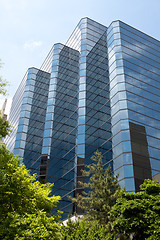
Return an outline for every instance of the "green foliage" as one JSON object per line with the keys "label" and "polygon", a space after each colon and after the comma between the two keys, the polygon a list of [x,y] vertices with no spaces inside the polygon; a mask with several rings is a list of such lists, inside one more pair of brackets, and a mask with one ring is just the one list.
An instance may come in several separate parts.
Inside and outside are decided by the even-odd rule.
{"label": "green foliage", "polygon": [[36,181],[35,175],[33,176],[30,175],[24,164],[19,164],[19,158],[14,156],[3,144],[0,147],[0,160],[1,158],[0,167],[1,175],[0,182],[1,180],[0,191],[3,202],[0,197],[0,202],[4,208],[1,209],[3,213],[16,210],[19,213],[27,212],[31,213],[38,209],[44,209],[49,214],[52,208],[56,206],[57,201],[60,200],[60,197],[50,196],[52,184],[42,184],[38,181]]}
{"label": "green foliage", "polygon": [[[5,95],[6,93],[5,86],[6,88],[7,82],[5,80],[4,81],[0,75],[0,94]],[[2,67],[1,58],[0,60],[0,69]]]}
{"label": "green foliage", "polygon": [[10,125],[8,121],[0,116],[0,140],[3,136],[4,137],[7,135],[11,132],[10,127]]}
{"label": "green foliage", "polygon": [[3,81],[1,77],[0,78],[0,94],[5,95],[6,93],[5,86],[6,88],[7,83],[4,79]]}
{"label": "green foliage", "polygon": [[31,240],[37,239],[37,240],[41,239],[46,240],[50,240],[55,239],[53,240],[58,240],[62,239],[62,234],[60,233],[61,229],[60,225],[55,222],[55,218],[51,216],[49,218],[46,214],[46,212],[42,211],[35,212],[37,213],[33,213],[31,214],[25,213],[22,215],[18,214],[15,212],[9,213],[8,216],[7,221],[8,219],[7,228],[3,230],[3,239],[7,239],[8,240],[12,239],[19,240],[28,240],[33,239]]}
{"label": "green foliage", "polygon": [[26,168],[23,164],[19,164],[19,159],[12,154],[2,143],[0,146],[0,207],[0,239],[59,239],[60,233],[59,231],[60,227],[58,223],[55,222],[59,220],[59,215],[55,216],[52,216],[51,211],[56,206],[58,201],[60,200],[60,196],[50,196],[53,184],[42,184],[38,181],[36,181],[36,176],[31,176]]}
{"label": "green foliage", "polygon": [[85,191],[82,195],[78,195],[77,197],[72,199],[72,201],[76,203],[79,207],[86,210],[86,215],[87,219],[94,220],[98,220],[101,224],[105,224],[108,222],[109,218],[109,212],[115,203],[119,192],[120,190],[120,185],[119,187],[117,176],[115,178],[113,175],[110,166],[106,169],[103,166],[102,161],[102,157],[101,153],[97,150],[91,159],[95,162],[85,167],[89,169],[88,171],[84,170],[83,172],[83,176],[89,177],[89,179],[88,183],[85,183],[81,182],[80,185],[88,191]]}
{"label": "green foliage", "polygon": [[135,193],[127,193],[123,190],[121,192],[119,197],[111,212],[111,216],[113,221],[112,228],[113,233],[110,239],[117,239],[115,237],[123,234],[128,240],[131,233],[134,237],[134,239],[140,239],[155,240],[160,239],[160,183],[150,180],[145,180],[143,184],[140,187],[140,192]]}
{"label": "green foliage", "polygon": [[67,226],[63,226],[63,239],[66,240],[102,240],[106,240],[106,236],[107,232],[106,228],[104,226],[100,225],[98,221],[94,221],[92,222],[84,220],[72,222],[70,219],[67,224]]}

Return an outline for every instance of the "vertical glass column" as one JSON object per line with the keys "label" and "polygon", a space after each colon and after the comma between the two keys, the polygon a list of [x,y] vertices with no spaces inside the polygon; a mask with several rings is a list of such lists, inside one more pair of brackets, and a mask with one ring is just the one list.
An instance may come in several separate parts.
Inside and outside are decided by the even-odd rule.
{"label": "vertical glass column", "polygon": [[133,169],[133,163],[132,158],[130,137],[128,116],[127,101],[124,70],[123,61],[121,41],[121,35],[120,30],[119,21],[114,21],[109,27],[107,31],[108,50],[109,66],[110,92],[111,110],[112,137],[113,159],[114,173],[119,175],[119,180],[122,187],[125,187],[128,192],[135,191],[134,176]]}
{"label": "vertical glass column", "polygon": [[50,81],[48,98],[46,116],[45,123],[43,140],[42,149],[42,155],[49,156],[50,156],[51,146],[52,135],[54,116],[54,112],[56,95],[57,81],[58,74],[59,60],[59,54],[64,45],[61,44],[55,44],[53,48],[53,52],[52,69]]}
{"label": "vertical glass column", "polygon": [[78,120],[77,139],[77,157],[81,159],[84,159],[85,157],[85,124],[86,104],[86,61],[87,47],[86,43],[87,29],[87,19],[85,18],[86,19],[82,19],[80,27],[81,31],[81,48],[80,53],[79,72],[79,88],[78,93],[79,91],[78,100]]}
{"label": "vertical glass column", "polygon": [[76,173],[75,156],[77,124],[78,94],[78,81],[79,59],[79,52],[73,49],[61,44],[55,44],[53,50],[53,56],[51,77],[50,82],[48,99],[46,116],[45,123],[45,127],[43,139],[43,143],[41,161],[41,167],[42,171],[40,171],[42,181],[44,181],[53,182],[54,183],[53,194],[61,196],[61,200],[58,206],[63,212],[63,217],[67,217],[69,213],[73,211],[73,206],[72,202],[68,200],[68,194],[73,196],[75,185],[75,171]]}
{"label": "vertical glass column", "polygon": [[[102,46],[104,42],[102,44],[99,42],[106,29],[107,28],[103,26],[94,21],[87,18],[83,18],[80,23],[79,28],[81,32],[81,38],[79,66],[79,70],[78,107],[78,120],[77,137],[76,146],[77,144],[76,153],[76,157],[75,162],[77,165],[77,172],[75,175],[75,181],[76,189],[75,194],[80,193],[84,190],[78,185],[78,181],[84,181],[81,171],[85,165],[90,164],[91,160],[90,158],[100,145],[99,136],[99,123],[97,119],[91,117],[100,105],[98,98],[100,98],[96,92],[99,92],[100,78],[102,78],[107,82],[109,78],[101,77],[106,69],[108,67],[103,65],[101,74],[99,72],[100,66],[100,61],[103,62],[104,58],[107,58],[107,52],[105,48],[102,51],[104,56],[105,57],[99,61],[99,56]],[[93,84],[88,82],[93,76],[93,82],[95,81],[95,85],[96,86],[92,87]],[[90,108],[94,102],[95,105],[95,110]],[[93,73],[90,67],[93,63],[94,67]],[[93,95],[96,96],[96,100],[94,101],[92,100],[94,99]],[[96,133],[92,132],[94,127]],[[97,76],[94,75],[97,70]],[[97,127],[90,126],[94,124]],[[98,117],[98,109],[96,114]],[[93,94],[91,93],[93,89]],[[104,66],[105,70],[103,71]]]}
{"label": "vertical glass column", "polygon": [[22,159],[23,162],[26,166],[31,172],[31,174],[35,173],[39,174],[40,163],[40,159],[42,147],[42,141],[46,112],[47,103],[48,95],[48,91],[50,75],[49,73],[33,68],[29,68],[28,72],[23,98],[18,126],[14,151],[14,153],[19,155]]}
{"label": "vertical glass column", "polygon": [[[79,72],[79,93],[78,114],[78,123],[77,144],[77,157],[82,160],[86,157],[86,119],[87,99],[87,83],[86,79],[87,75],[87,57],[94,48],[106,30],[107,28],[100,24],[90,19],[86,18],[85,18],[81,20],[79,28],[80,28],[81,32],[81,46],[80,51]],[[95,51],[92,55],[96,56],[96,52]],[[97,150],[94,148],[93,152]]]}
{"label": "vertical glass column", "polygon": [[[54,114],[56,98],[57,80],[58,76],[59,58],[59,54],[64,45],[60,44],[55,44],[52,49],[51,53],[52,53],[50,62],[51,61],[52,62],[51,69],[51,74],[49,86],[49,90],[48,97],[46,114],[45,121],[43,138],[42,147],[41,160],[40,165],[39,180],[44,183],[48,180],[52,182],[51,180],[47,179],[48,177],[48,171],[49,165],[51,151],[51,147],[53,135],[53,130]],[[49,171],[53,171],[50,168]]]}
{"label": "vertical glass column", "polygon": [[103,157],[103,163],[107,166],[109,162],[112,168],[112,164],[113,165],[111,161],[112,157],[111,131],[111,115],[109,93],[109,84],[108,61],[107,35],[107,34],[105,31],[92,49],[87,56],[87,93],[86,102],[87,100],[86,109],[86,154],[85,158],[86,164],[90,164],[91,160],[90,159],[96,150],[97,148],[102,153]]}
{"label": "vertical glass column", "polygon": [[[29,68],[28,71],[25,88],[23,98],[20,115],[17,132],[16,137],[16,139],[14,149],[14,154],[19,156],[19,157],[23,159],[24,155],[24,151],[26,143],[27,134],[30,116],[32,104],[33,97],[34,93],[34,89],[36,77],[38,70],[34,68]],[[21,161],[23,161],[22,159]]]}

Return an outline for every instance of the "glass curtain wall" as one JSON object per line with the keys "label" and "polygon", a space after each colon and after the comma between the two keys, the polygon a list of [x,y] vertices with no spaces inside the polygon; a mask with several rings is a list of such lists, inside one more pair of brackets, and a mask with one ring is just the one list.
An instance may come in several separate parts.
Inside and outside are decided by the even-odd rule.
{"label": "glass curtain wall", "polygon": [[119,21],[114,21],[109,27],[107,31],[108,51],[109,67],[110,89],[111,116],[112,132],[112,141],[113,161],[114,173],[115,175],[119,174],[119,180],[122,187],[125,187],[128,192],[136,191],[135,190],[134,176],[133,169],[133,165],[131,147],[130,137],[129,124],[127,104],[127,97],[125,79],[124,65],[123,61],[121,41]]}
{"label": "glass curtain wall", "polygon": [[45,128],[43,140],[42,161],[46,155],[46,160],[48,161],[47,172],[47,182],[54,182],[53,194],[60,195],[62,199],[58,205],[58,209],[63,210],[63,217],[68,217],[68,214],[73,212],[73,204],[69,201],[68,196],[69,195],[73,196],[73,192],[75,187],[75,176],[76,172],[75,167],[76,167],[75,158],[76,139],[77,127],[77,121],[78,91],[77,92],[78,87],[79,52],[61,44],[55,44],[53,50],[53,58],[51,78],[50,82],[48,100],[47,111],[45,123]]}
{"label": "glass curtain wall", "polygon": [[48,95],[48,91],[50,76],[50,74],[35,68],[30,68],[28,71],[25,87],[21,109],[16,138],[14,150],[14,154],[19,155],[22,159],[23,162],[26,166],[31,172],[31,174],[35,173],[39,174],[40,157],[41,155],[44,126],[46,111]]}
{"label": "glass curtain wall", "polygon": [[114,21],[108,29],[109,68],[110,74],[110,93],[111,103],[112,125],[112,132],[113,136],[112,140],[113,148],[114,170],[115,174],[119,174],[120,183],[122,187],[125,187],[127,191],[136,191],[139,189],[139,185],[143,182],[145,178],[151,178],[159,174],[160,160],[158,157],[160,148],[159,147],[160,134],[159,130],[159,114],[160,90],[159,86],[160,68],[160,59],[159,55],[160,49],[160,42],[133,28],[119,21]]}
{"label": "glass curtain wall", "polygon": [[27,71],[18,88],[12,100],[12,103],[10,112],[9,116],[9,120],[11,123],[12,127],[12,131],[9,136],[7,136],[4,140],[5,144],[6,144],[8,149],[11,151],[15,150],[14,149],[16,137],[17,131],[19,120],[23,98],[25,87],[28,71]]}
{"label": "glass curtain wall", "polygon": [[150,178],[152,177],[156,179],[156,175],[159,175],[160,169],[160,98],[160,42],[157,40],[119,21],[121,38],[122,54],[124,67],[127,98],[128,116],[130,123],[131,143],[134,171],[136,190],[138,189],[138,185],[142,183],[145,178]]}
{"label": "glass curtain wall", "polygon": [[[86,107],[85,138],[85,148],[86,152],[85,159],[85,164],[89,164],[91,160],[90,159],[97,148],[103,155],[103,161],[105,165],[112,159],[111,124],[111,113],[109,95],[109,83],[108,62],[108,58],[107,37],[107,33],[105,32],[95,45],[87,56],[86,73]],[[114,165],[110,162],[111,167]]]}

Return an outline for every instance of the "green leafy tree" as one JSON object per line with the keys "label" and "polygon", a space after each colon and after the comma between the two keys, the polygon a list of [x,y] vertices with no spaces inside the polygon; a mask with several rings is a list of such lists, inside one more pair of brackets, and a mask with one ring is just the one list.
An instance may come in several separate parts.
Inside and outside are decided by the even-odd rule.
{"label": "green leafy tree", "polygon": [[107,230],[104,225],[100,225],[98,221],[92,221],[94,222],[83,220],[78,220],[74,222],[73,223],[70,219],[67,224],[67,226],[63,226],[63,239],[66,240],[106,240]]}
{"label": "green leafy tree", "polygon": [[128,239],[132,235],[133,239],[140,240],[146,239],[149,240],[156,240],[160,239],[160,183],[156,181],[148,180],[143,181],[145,182],[140,186],[140,191],[136,193],[127,193],[123,190],[121,192],[119,197],[111,212],[111,216],[113,221],[112,228],[113,233],[110,239],[121,239],[119,236],[127,237],[124,239]]}
{"label": "green leafy tree", "polygon": [[28,171],[24,165],[19,163],[19,159],[12,154],[2,143],[0,146],[0,214],[0,239],[9,239],[7,240],[16,239],[60,239],[60,225],[56,222],[59,218],[59,214],[56,216],[52,216],[51,210],[56,206],[61,197],[57,196],[50,196],[53,184],[42,184],[38,181],[36,181],[36,176],[31,176]]}
{"label": "green leafy tree", "polygon": [[83,170],[83,176],[88,177],[89,181],[86,183],[81,182],[79,183],[85,190],[82,194],[77,196],[77,197],[72,199],[72,201],[76,203],[78,207],[85,210],[87,219],[92,220],[98,220],[101,224],[105,224],[108,223],[109,219],[109,211],[111,210],[117,199],[118,194],[120,190],[120,187],[118,183],[118,176],[114,177],[112,173],[110,165],[107,169],[103,167],[102,160],[102,156],[98,149],[92,157],[93,163],[90,164],[85,167],[89,170]]}
{"label": "green leafy tree", "polygon": [[0,117],[0,141],[1,139],[1,138],[6,136],[7,135],[11,132],[10,127],[11,127],[9,121],[8,121],[4,118],[1,116]]}

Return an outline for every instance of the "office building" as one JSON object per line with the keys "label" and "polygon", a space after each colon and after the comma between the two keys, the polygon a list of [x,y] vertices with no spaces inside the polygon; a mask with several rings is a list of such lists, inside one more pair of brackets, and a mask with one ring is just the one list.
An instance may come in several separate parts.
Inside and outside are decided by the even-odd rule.
{"label": "office building", "polygon": [[67,217],[69,213],[73,213],[74,207],[67,196],[74,196],[81,191],[76,183],[82,179],[81,169],[91,162],[90,158],[97,149],[103,154],[103,161],[106,166],[110,164],[115,174],[119,174],[119,184],[129,192],[137,191],[141,183],[147,178],[159,179],[160,170],[160,41],[159,41],[120,21],[113,21],[108,27],[100,24],[88,18],[82,18],[65,45],[59,43],[54,45],[45,60],[40,69],[29,68],[22,81],[13,99],[10,115],[10,120],[14,128],[10,138],[6,139],[7,146],[22,158],[27,167],[32,173],[36,173],[41,182],[54,182],[53,194],[62,196],[62,200],[59,204],[59,209],[64,212],[63,217]]}

